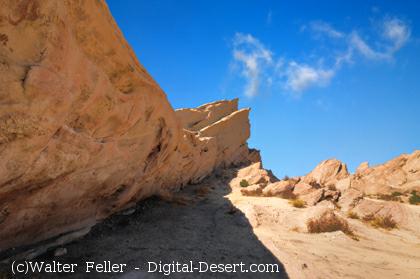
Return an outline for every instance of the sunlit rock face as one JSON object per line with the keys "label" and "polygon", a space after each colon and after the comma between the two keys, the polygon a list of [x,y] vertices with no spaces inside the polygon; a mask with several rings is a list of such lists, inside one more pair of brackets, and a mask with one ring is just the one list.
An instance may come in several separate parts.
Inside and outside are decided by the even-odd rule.
{"label": "sunlit rock face", "polygon": [[31,244],[70,232],[85,230],[104,218],[133,204],[141,199],[164,191],[176,189],[189,182],[198,182],[216,168],[247,161],[250,153],[246,143],[249,133],[248,109],[238,110],[237,100],[216,102],[193,109],[174,111],[162,90],[138,61],[114,21],[104,1],[0,0],[0,139],[0,253],[13,247]]}

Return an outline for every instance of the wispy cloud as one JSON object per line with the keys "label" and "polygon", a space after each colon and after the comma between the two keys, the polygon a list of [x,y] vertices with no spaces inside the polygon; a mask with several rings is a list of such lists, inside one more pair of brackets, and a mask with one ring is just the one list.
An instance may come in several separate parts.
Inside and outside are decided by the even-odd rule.
{"label": "wispy cloud", "polygon": [[[245,90],[245,95],[252,98],[259,93],[262,80],[268,86],[280,84],[282,89],[297,97],[310,88],[327,86],[345,64],[354,63],[359,56],[369,60],[392,60],[396,52],[406,45],[410,38],[411,34],[410,26],[402,20],[397,18],[385,18],[380,23],[379,31],[372,36],[370,40],[366,40],[359,31],[353,30],[346,32],[336,29],[328,23],[321,21],[312,22],[302,30],[308,30],[317,36],[325,36],[331,39],[342,41],[343,48],[338,50],[336,46],[328,53],[334,53],[332,61],[329,66],[318,63],[306,63],[277,55],[268,48],[257,38],[249,34],[236,33],[233,40],[233,54],[234,60],[240,67],[242,76],[246,78],[247,82]],[[319,57],[318,61],[323,61],[325,57]]]}
{"label": "wispy cloud", "polygon": [[321,21],[312,21],[310,25],[311,30],[313,31],[315,35],[327,35],[328,37],[335,38],[342,38],[346,35],[345,34],[335,29],[329,24],[325,22]]}
{"label": "wispy cloud", "polygon": [[335,71],[331,69],[326,70],[321,68],[315,68],[311,66],[303,64],[300,64],[294,61],[293,61],[288,64],[285,75],[286,77],[285,84],[286,88],[291,90],[294,92],[299,93],[305,90],[310,87],[315,86],[326,86],[334,75]]}
{"label": "wispy cloud", "polygon": [[397,18],[391,18],[393,19],[388,19],[384,21],[383,26],[383,35],[386,39],[390,40],[393,44],[393,47],[389,51],[394,52],[398,50],[406,44],[410,37],[411,33],[411,31],[409,27],[406,23],[401,20]]}
{"label": "wispy cloud", "polygon": [[386,19],[381,23],[381,37],[374,42],[380,45],[376,50],[368,44],[356,31],[351,32],[349,36],[350,47],[359,52],[363,56],[369,59],[380,60],[388,60],[393,58],[394,54],[404,46],[408,41],[410,37],[411,32],[409,27],[406,23],[399,19],[396,18]]}
{"label": "wispy cloud", "polygon": [[241,74],[247,79],[247,83],[245,91],[246,96],[252,97],[258,94],[259,87],[263,71],[266,66],[272,63],[272,55],[271,51],[267,48],[257,39],[251,35],[247,34],[238,33],[234,35],[233,43],[234,49],[233,54],[235,61],[239,62],[242,69]]}

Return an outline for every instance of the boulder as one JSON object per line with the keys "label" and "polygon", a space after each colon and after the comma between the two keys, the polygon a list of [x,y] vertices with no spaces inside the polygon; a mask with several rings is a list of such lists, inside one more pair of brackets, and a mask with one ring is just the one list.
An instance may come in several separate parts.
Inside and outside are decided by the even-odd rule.
{"label": "boulder", "polygon": [[330,200],[335,202],[338,201],[338,200],[340,196],[340,192],[338,191],[332,190],[326,189],[328,190],[325,190],[323,197],[323,199]]}
{"label": "boulder", "polygon": [[338,191],[343,192],[350,188],[351,186],[351,176],[350,176],[343,179],[337,181],[335,185],[335,187]]}
{"label": "boulder", "polygon": [[329,159],[322,162],[313,170],[303,178],[303,182],[310,184],[314,184],[315,183],[324,186],[335,185],[337,181],[338,181],[349,176],[349,173],[346,165],[338,160],[334,159]]}
{"label": "boulder", "polygon": [[357,205],[359,201],[363,199],[363,193],[355,189],[350,188],[343,192],[338,202],[339,205],[344,212],[347,212],[351,210]]}
{"label": "boulder", "polygon": [[269,184],[262,191],[264,196],[277,196],[286,198],[291,197],[291,195],[293,191],[294,185],[290,181],[286,180],[281,181]]}
{"label": "boulder", "polygon": [[295,185],[293,192],[296,195],[304,195],[309,193],[317,189],[313,187],[313,186],[304,182],[300,182]]}
{"label": "boulder", "polygon": [[245,187],[240,190],[242,195],[247,196],[261,196],[262,194],[262,186],[257,184],[256,185],[252,185]]}
{"label": "boulder", "polygon": [[303,200],[309,206],[313,206],[315,205],[323,199],[325,190],[322,188],[313,191],[307,194],[301,195],[299,195],[299,199]]}
{"label": "boulder", "polygon": [[258,184],[264,186],[271,182],[275,182],[273,178],[268,171],[262,168],[262,162],[258,162],[256,163],[251,164],[248,166],[240,169],[237,174],[235,178],[230,182],[231,187],[239,187],[242,180],[246,180],[247,181],[249,185]]}

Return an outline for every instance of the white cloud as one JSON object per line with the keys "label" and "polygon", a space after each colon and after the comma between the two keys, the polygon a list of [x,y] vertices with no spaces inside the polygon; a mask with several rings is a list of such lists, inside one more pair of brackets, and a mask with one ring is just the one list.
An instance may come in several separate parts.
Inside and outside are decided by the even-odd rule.
{"label": "white cloud", "polygon": [[272,55],[271,51],[264,46],[260,41],[251,35],[247,34],[237,33],[234,38],[233,41],[234,48],[233,53],[234,58],[236,62],[239,62],[242,69],[242,74],[247,80],[247,84],[245,90],[245,96],[252,97],[258,94],[260,84],[261,76],[264,73],[263,70],[266,66],[272,63]]}
{"label": "white cloud", "polygon": [[410,29],[407,24],[402,21],[402,20],[395,18],[391,19],[388,19],[384,21],[383,26],[383,35],[386,39],[390,40],[393,44],[393,49],[392,47],[391,51],[396,51],[398,50],[406,44],[410,37],[411,33]]}
{"label": "white cloud", "polygon": [[[300,62],[295,59],[288,59],[282,56],[277,56],[272,52],[259,40],[252,35],[239,33],[235,34],[233,41],[233,56],[235,61],[240,67],[242,76],[246,78],[247,82],[245,89],[245,95],[249,97],[256,96],[259,92],[262,84],[267,87],[280,85],[286,91],[296,96],[300,96],[304,91],[314,87],[320,87],[328,85],[343,65],[357,62],[357,58],[361,56],[369,60],[393,60],[395,53],[399,50],[409,41],[411,33],[410,26],[399,18],[386,18],[380,22],[380,32],[371,34],[370,40],[364,39],[360,33],[354,30],[347,33],[335,29],[328,23],[321,21],[312,22],[308,27],[316,34],[326,36],[342,43],[336,44],[323,56],[317,58],[317,63],[306,63]],[[329,65],[324,65],[326,61],[332,61]]]}
{"label": "white cloud", "polygon": [[376,40],[376,45],[381,45],[376,50],[372,47],[364,40],[361,37],[357,32],[353,31],[349,36],[350,46],[359,52],[360,54],[369,59],[380,60],[387,60],[392,59],[395,53],[399,50],[407,43],[409,39],[411,34],[409,26],[401,20],[396,18],[386,19],[381,23],[382,38],[386,40],[386,42],[383,42],[379,39]]}
{"label": "white cloud", "polygon": [[324,34],[332,38],[337,38],[335,39],[342,38],[346,35],[341,32],[335,29],[329,24],[325,22],[321,21],[313,21],[315,22],[311,22],[310,26],[313,32],[314,32],[318,35],[320,34]]}
{"label": "white cloud", "polygon": [[350,46],[356,50],[361,54],[364,56],[369,59],[389,59],[390,57],[388,53],[386,53],[378,52],[374,50],[361,38],[357,32],[352,32],[350,36],[349,43],[350,41]]}
{"label": "white cloud", "polygon": [[332,69],[327,70],[319,68],[315,68],[311,66],[303,64],[300,64],[292,60],[289,64],[286,70],[286,88],[290,89],[294,92],[299,94],[301,92],[313,86],[327,86],[336,72]]}

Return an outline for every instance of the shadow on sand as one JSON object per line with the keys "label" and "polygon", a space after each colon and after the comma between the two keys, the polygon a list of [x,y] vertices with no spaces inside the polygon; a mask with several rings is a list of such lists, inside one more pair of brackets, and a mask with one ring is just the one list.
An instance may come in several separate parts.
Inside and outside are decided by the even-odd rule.
{"label": "shadow on sand", "polygon": [[[179,194],[190,199],[187,205],[164,201],[157,198],[151,198],[138,204],[134,213],[130,215],[116,215],[95,226],[90,233],[83,238],[66,246],[68,253],[60,257],[53,257],[52,252],[37,259],[39,261],[58,261],[62,263],[78,263],[77,273],[45,274],[34,275],[30,278],[123,278],[127,279],[142,278],[288,278],[283,266],[257,238],[254,234],[251,226],[244,214],[240,211],[234,208],[230,201],[224,197],[232,190],[228,185],[229,177],[220,177],[211,176],[198,185],[189,185]],[[161,273],[147,273],[148,262],[159,262],[166,263],[176,262],[185,263],[193,261],[198,268],[198,262],[233,264],[245,263],[244,268],[249,269],[249,264],[278,264],[278,272],[274,273],[267,272],[261,273],[213,273],[207,272],[201,273],[197,270],[192,273],[171,273],[169,277]],[[101,263],[108,261],[119,264],[128,264],[123,273],[85,273],[86,261]],[[206,188],[207,190],[199,198],[200,188]],[[135,270],[136,266],[141,270]],[[265,267],[271,270],[270,266]]]}

